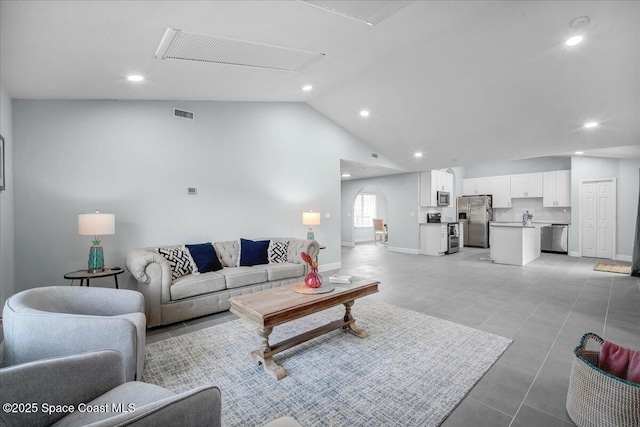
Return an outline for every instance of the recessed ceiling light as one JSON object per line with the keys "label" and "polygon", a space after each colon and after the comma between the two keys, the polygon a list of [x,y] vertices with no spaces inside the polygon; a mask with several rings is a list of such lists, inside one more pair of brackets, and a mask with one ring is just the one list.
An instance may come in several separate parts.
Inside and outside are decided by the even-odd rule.
{"label": "recessed ceiling light", "polygon": [[341,176],[341,177],[346,178],[351,177],[351,174],[349,173],[343,173]]}
{"label": "recessed ceiling light", "polygon": [[127,80],[131,81],[132,82],[140,82],[144,80],[144,77],[141,75],[129,75],[128,77],[127,75]]}
{"label": "recessed ceiling light", "polygon": [[585,123],[584,126],[586,128],[594,128],[598,126],[598,122],[587,122],[589,123]]}
{"label": "recessed ceiling light", "polygon": [[574,46],[578,44],[582,41],[583,41],[583,37],[581,36],[574,36],[566,40],[565,44],[568,46]]}
{"label": "recessed ceiling light", "polygon": [[580,151],[576,151],[575,154],[577,155],[581,155],[585,153],[581,151]]}
{"label": "recessed ceiling light", "polygon": [[361,116],[364,117],[368,117],[370,115],[369,111],[365,110],[361,110],[360,113]]}
{"label": "recessed ceiling light", "polygon": [[421,152],[416,152],[415,154],[414,152],[414,157],[419,158],[423,157],[423,153]]}
{"label": "recessed ceiling light", "polygon": [[306,85],[302,87],[303,92],[304,91],[308,91],[312,90],[313,86],[311,85]]}

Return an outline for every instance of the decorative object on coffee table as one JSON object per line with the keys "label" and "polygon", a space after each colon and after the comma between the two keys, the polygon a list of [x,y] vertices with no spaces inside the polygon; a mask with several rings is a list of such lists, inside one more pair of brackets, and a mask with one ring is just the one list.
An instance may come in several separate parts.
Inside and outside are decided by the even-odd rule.
{"label": "decorative object on coffee table", "polygon": [[318,225],[320,224],[320,212],[315,212],[309,211],[311,212],[303,212],[303,225],[308,225],[309,229],[307,233],[307,240],[314,240],[315,238],[313,230],[311,226]]}
{"label": "decorative object on coffee table", "polygon": [[88,268],[89,272],[94,273],[100,272],[104,270],[104,260],[103,249],[97,236],[106,235],[111,235],[115,234],[115,214],[100,213],[97,209],[94,214],[78,214],[78,235],[92,235],[95,237],[89,253]]}
{"label": "decorative object on coffee table", "polygon": [[306,253],[302,253],[301,257],[305,262],[309,264],[311,270],[306,276],[304,281],[305,285],[311,288],[318,288],[322,286],[322,276],[318,272],[318,266],[316,261]]}
{"label": "decorative object on coffee table", "polygon": [[293,286],[293,290],[297,293],[311,295],[326,293],[333,291],[335,289],[333,285],[329,284],[324,284],[321,286],[316,288],[312,288],[308,287],[305,283],[298,283]]}

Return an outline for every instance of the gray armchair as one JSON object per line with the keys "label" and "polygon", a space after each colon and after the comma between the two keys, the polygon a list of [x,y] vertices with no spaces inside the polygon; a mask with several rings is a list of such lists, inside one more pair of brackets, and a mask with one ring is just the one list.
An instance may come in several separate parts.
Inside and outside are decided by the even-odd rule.
{"label": "gray armchair", "polygon": [[89,287],[64,287],[52,286],[30,289],[13,295],[6,301],[3,312],[3,324],[6,358],[5,365],[13,365],[53,357],[63,356],[107,349],[116,350],[122,354],[125,368],[125,377],[127,381],[141,378],[144,366],[145,352],[146,320],[144,313],[144,296],[136,291]]}
{"label": "gray armchair", "polygon": [[[204,386],[178,394],[158,386],[140,382],[126,382],[122,355],[118,351],[104,350],[70,356],[41,360],[0,369],[0,402],[3,406],[0,416],[0,425],[9,427],[18,426],[72,426],[146,426],[172,425],[189,426],[221,426],[221,398],[219,388],[212,386]],[[23,408],[10,406],[15,403],[29,404]],[[24,409],[30,409],[31,413],[25,413]]]}

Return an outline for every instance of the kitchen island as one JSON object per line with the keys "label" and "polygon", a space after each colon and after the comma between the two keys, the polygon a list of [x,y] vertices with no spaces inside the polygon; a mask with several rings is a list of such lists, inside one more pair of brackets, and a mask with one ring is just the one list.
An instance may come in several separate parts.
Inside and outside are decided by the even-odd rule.
{"label": "kitchen island", "polygon": [[490,237],[491,241],[490,246],[491,257],[495,263],[501,264],[518,265],[522,266],[530,262],[539,257],[541,253],[540,246],[540,235],[542,224],[523,225],[518,223],[508,223],[490,222]]}

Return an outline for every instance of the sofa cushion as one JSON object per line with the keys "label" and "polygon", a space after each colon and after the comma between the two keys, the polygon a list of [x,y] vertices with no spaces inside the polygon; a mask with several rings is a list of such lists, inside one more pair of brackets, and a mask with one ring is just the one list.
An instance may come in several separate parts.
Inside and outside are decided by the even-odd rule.
{"label": "sofa cushion", "polygon": [[195,264],[196,268],[192,273],[195,274],[210,272],[222,269],[222,266],[214,248],[211,242],[200,244],[189,244],[185,245],[189,252]]}
{"label": "sofa cushion", "polygon": [[170,288],[171,301],[173,301],[195,296],[209,293],[217,291],[224,290],[226,286],[225,277],[218,273],[223,270],[219,270],[219,272],[210,272],[197,275],[190,275],[182,277],[173,282]]}
{"label": "sofa cushion", "polygon": [[172,273],[172,281],[186,275],[190,275],[192,272],[192,260],[188,251],[184,250],[184,248],[157,248],[156,250],[167,260],[171,267]]}
{"label": "sofa cushion", "polygon": [[286,263],[277,263],[265,265],[255,266],[251,268],[267,270],[267,276],[269,281],[274,281],[283,279],[299,277],[304,276],[305,272],[305,265],[299,264],[284,262]]}
{"label": "sofa cushion", "polygon": [[269,244],[268,251],[268,259],[269,263],[280,263],[287,262],[287,256],[289,241],[285,240],[283,241],[279,241],[271,240]]}
{"label": "sofa cushion", "polygon": [[240,244],[239,261],[238,266],[251,266],[264,264],[268,264],[268,254],[267,254],[270,241],[268,240],[254,241],[240,238]]}
{"label": "sofa cushion", "polygon": [[267,273],[265,269],[266,265],[262,266],[250,267],[245,266],[241,267],[226,267],[215,273],[224,276],[226,280],[226,288],[230,289],[260,283],[267,282],[268,278]]}
{"label": "sofa cushion", "polygon": [[237,266],[238,262],[239,254],[239,243],[238,239],[233,241],[217,242],[214,243],[214,247],[218,256],[221,261],[223,267],[233,267]]}

